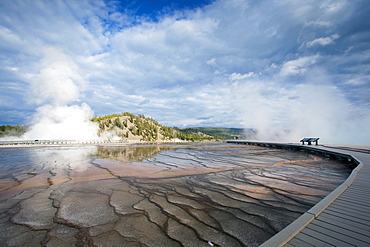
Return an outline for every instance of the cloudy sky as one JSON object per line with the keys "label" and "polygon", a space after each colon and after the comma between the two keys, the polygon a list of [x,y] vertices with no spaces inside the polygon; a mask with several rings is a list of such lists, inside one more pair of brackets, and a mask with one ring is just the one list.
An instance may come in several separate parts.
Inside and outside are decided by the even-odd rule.
{"label": "cloudy sky", "polygon": [[293,141],[304,136],[318,136],[326,142],[370,144],[370,4],[368,0],[308,0],[198,0],[159,1],[59,0],[1,0],[0,8],[0,125],[33,124],[44,118],[58,122],[58,112],[68,111],[87,116],[102,116],[126,111],[151,117],[167,126],[187,127],[198,126],[257,128],[260,139],[271,140],[288,136]]}

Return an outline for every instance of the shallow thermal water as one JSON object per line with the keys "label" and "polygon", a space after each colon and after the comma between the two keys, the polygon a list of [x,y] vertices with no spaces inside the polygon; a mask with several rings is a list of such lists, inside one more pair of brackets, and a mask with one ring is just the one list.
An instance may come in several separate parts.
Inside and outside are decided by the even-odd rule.
{"label": "shallow thermal water", "polygon": [[294,152],[251,146],[222,144],[214,145],[131,146],[119,147],[103,146],[8,148],[0,148],[0,246],[212,246],[257,246],[286,226],[329,193],[346,179],[351,170],[343,163],[325,159],[302,152]]}

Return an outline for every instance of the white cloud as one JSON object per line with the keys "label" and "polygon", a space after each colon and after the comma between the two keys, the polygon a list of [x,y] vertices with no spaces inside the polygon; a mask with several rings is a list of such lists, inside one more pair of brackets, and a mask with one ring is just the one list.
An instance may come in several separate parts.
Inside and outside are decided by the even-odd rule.
{"label": "white cloud", "polygon": [[331,44],[337,39],[340,37],[338,34],[334,34],[329,37],[319,38],[312,41],[306,43],[307,48],[308,47],[311,47],[319,45],[324,46]]}
{"label": "white cloud", "polygon": [[315,56],[302,57],[295,60],[291,60],[284,63],[279,73],[280,76],[296,75],[300,74],[304,74],[310,67],[316,63],[316,61],[321,57],[318,55],[313,55]]}
{"label": "white cloud", "polygon": [[314,21],[311,21],[305,24],[306,26],[321,27],[329,28],[329,27],[333,26],[333,23],[332,23],[328,21],[323,21],[318,20]]}
{"label": "white cloud", "polygon": [[21,46],[23,42],[22,41],[20,37],[9,29],[5,27],[1,27],[0,25],[0,37],[2,49],[16,49]]}
{"label": "white cloud", "polygon": [[248,78],[254,77],[258,76],[253,72],[250,72],[245,74],[235,73],[235,72],[230,75],[230,79],[231,81],[235,81],[242,80]]}
{"label": "white cloud", "polygon": [[216,58],[212,58],[210,59],[205,63],[212,66],[217,67]]}
{"label": "white cloud", "polygon": [[347,4],[347,0],[338,0],[334,1],[324,1],[321,6],[321,8],[326,9],[324,10],[330,14],[339,12],[344,9]]}

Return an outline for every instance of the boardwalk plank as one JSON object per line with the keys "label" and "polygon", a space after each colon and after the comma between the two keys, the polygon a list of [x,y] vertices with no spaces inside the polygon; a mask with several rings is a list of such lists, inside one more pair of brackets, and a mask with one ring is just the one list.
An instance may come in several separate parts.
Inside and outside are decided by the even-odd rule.
{"label": "boardwalk plank", "polygon": [[328,210],[336,212],[340,214],[342,214],[357,218],[363,219],[369,217],[369,214],[365,212],[357,211],[354,209],[347,208],[343,206],[331,206],[326,209],[327,210]]}
{"label": "boardwalk plank", "polygon": [[[292,244],[297,246],[298,247],[304,246],[303,244],[305,244],[306,243],[310,244],[307,246],[335,246],[328,243],[322,241],[314,237],[301,232],[302,233],[297,234],[293,239],[288,242],[288,243],[292,243]],[[301,245],[298,243],[302,243],[302,242],[304,243]],[[295,241],[298,240],[297,242]]]}
{"label": "boardwalk plank", "polygon": [[288,242],[286,246],[290,245],[298,247],[311,247],[315,246],[312,242],[311,240],[310,243],[304,241],[297,237],[295,237],[295,238]]}
{"label": "boardwalk plank", "polygon": [[331,205],[325,210],[329,210],[337,212],[343,214],[358,218],[365,218],[369,217],[369,214],[364,212],[356,211],[355,209],[351,209],[343,207],[337,206],[333,206]]}
{"label": "boardwalk plank", "polygon": [[364,206],[365,205],[361,205],[354,203],[350,203],[347,201],[340,201],[336,200],[330,207],[337,208],[341,208],[341,209],[350,211],[354,210],[359,213],[362,214],[369,215],[370,217],[370,207]]}
{"label": "boardwalk plank", "polygon": [[355,201],[360,202],[364,202],[366,204],[370,202],[370,198],[367,197],[370,197],[366,195],[362,195],[356,194],[358,195],[352,194],[344,194],[346,195],[342,195],[338,198],[341,198],[349,200],[353,200],[355,203]]}
{"label": "boardwalk plank", "polygon": [[364,186],[351,185],[351,187],[350,187],[342,194],[345,195],[362,194],[369,196],[370,195],[369,188],[363,187]]}
{"label": "boardwalk plank", "polygon": [[362,184],[355,184],[357,183],[353,184],[349,187],[345,193],[345,194],[349,193],[347,194],[358,193],[362,193],[367,192],[369,195],[368,187],[364,186],[360,185]]}
{"label": "boardwalk plank", "polygon": [[365,225],[360,223],[339,217],[336,217],[331,215],[324,212],[324,213],[321,214],[318,220],[326,222],[332,224],[337,225],[335,224],[340,225],[340,226],[350,230],[352,229],[356,229],[356,232],[370,236],[370,226]]}
{"label": "boardwalk plank", "polygon": [[341,196],[337,199],[342,199],[347,201],[351,201],[353,203],[364,205],[370,205],[370,198],[356,197],[352,195],[351,196],[345,195],[346,196]]}
{"label": "boardwalk plank", "polygon": [[[361,171],[361,172],[358,176],[359,179],[363,179],[366,180],[370,174],[370,170],[367,171],[363,170],[365,171]],[[370,161],[369,162],[370,164]]]}
{"label": "boardwalk plank", "polygon": [[361,176],[358,176],[356,179],[355,185],[361,187],[367,187],[367,188],[369,187],[368,182],[368,178],[369,174],[361,174]]}
{"label": "boardwalk plank", "polygon": [[360,244],[364,244],[366,243],[370,245],[370,236],[367,236],[359,233],[355,231],[346,229],[338,225],[329,224],[329,223],[318,220],[314,220],[308,227],[312,228],[313,229],[319,229],[323,228],[326,232],[330,231],[343,235],[343,239],[355,239],[351,241],[351,243],[355,243],[356,242]]}
{"label": "boardwalk plank", "polygon": [[356,175],[356,179],[355,179],[354,183],[359,185],[360,186],[367,186],[369,185],[363,182],[367,180],[368,173],[367,175],[363,170],[359,170]]}
{"label": "boardwalk plank", "polygon": [[360,174],[357,175],[356,182],[358,181],[362,182],[366,181],[365,182],[367,181],[367,177],[369,174],[369,172],[364,171],[360,171]]}
{"label": "boardwalk plank", "polygon": [[[351,184],[351,185],[348,189],[348,193],[359,193],[363,192],[368,194],[369,195],[368,187],[369,189],[370,187],[370,185],[368,184],[366,185],[362,183],[364,182],[355,181],[355,182]],[[368,181],[367,183],[369,183]]]}
{"label": "boardwalk plank", "polygon": [[[367,191],[366,193],[364,192],[348,191],[348,188],[344,193],[339,196],[345,198],[350,198],[364,200],[366,201],[370,200],[370,193]],[[365,189],[368,190],[370,189]]]}
{"label": "boardwalk plank", "polygon": [[358,203],[352,200],[346,200],[345,198],[339,197],[341,198],[337,198],[335,202],[331,205],[342,205],[349,208],[353,208],[352,207],[364,212],[370,212],[370,204],[360,203]]}
{"label": "boardwalk plank", "polygon": [[352,188],[354,189],[352,190],[346,189],[348,190],[344,192],[341,196],[345,196],[348,197],[346,196],[357,197],[359,195],[364,195],[365,197],[361,199],[369,199],[370,194],[369,189],[370,188],[364,188],[363,191],[361,186],[361,190],[359,189]]}
{"label": "boardwalk plank", "polygon": [[[313,238],[320,240],[324,243],[329,244],[340,247],[341,246],[356,246],[350,243],[346,242],[345,242],[332,236],[325,234],[320,231],[314,230],[308,227],[306,227],[300,232],[312,237]],[[317,246],[323,246],[321,245],[314,245]],[[299,235],[298,233],[297,237]]]}
{"label": "boardwalk plank", "polygon": [[350,198],[364,200],[368,200],[370,199],[369,197],[370,195],[367,195],[363,193],[359,193],[355,191],[348,191],[347,193],[347,190],[345,194],[344,192],[340,197],[346,198]]}
{"label": "boardwalk plank", "polygon": [[345,219],[345,220],[360,223],[358,224],[362,224],[366,226],[370,226],[370,223],[368,219],[353,217],[350,215],[342,214],[335,211],[332,211],[328,209],[323,212],[326,213],[332,216]]}
{"label": "boardwalk plank", "polygon": [[344,214],[351,216],[355,218],[368,219],[370,216],[369,212],[365,212],[358,210],[347,208],[342,205],[337,205],[335,206],[329,206],[331,207],[326,209],[328,210],[335,211],[339,213]]}
{"label": "boardwalk plank", "polygon": [[349,194],[359,194],[370,195],[370,193],[368,189],[369,187],[362,186],[358,184],[359,185],[355,184],[352,184],[350,188],[349,188],[343,193],[344,195]]}
{"label": "boardwalk plank", "polygon": [[344,199],[342,200],[352,201],[354,203],[359,203],[364,202],[365,205],[370,205],[368,202],[370,201],[370,198],[362,197],[357,197],[353,195],[347,194],[343,195],[342,195],[337,199]]}

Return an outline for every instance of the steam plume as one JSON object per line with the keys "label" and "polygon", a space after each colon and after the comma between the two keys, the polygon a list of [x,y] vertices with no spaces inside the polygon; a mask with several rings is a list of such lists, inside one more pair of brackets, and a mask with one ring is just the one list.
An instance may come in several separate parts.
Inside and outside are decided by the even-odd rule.
{"label": "steam plume", "polygon": [[31,93],[29,97],[29,102],[39,105],[32,119],[30,130],[21,139],[98,139],[97,132],[98,128],[97,124],[90,121],[93,116],[93,110],[85,103],[77,105],[80,90],[86,86],[86,82],[79,72],[78,67],[72,58],[55,48],[48,48],[44,49],[44,56],[39,66],[39,73],[33,74],[29,74],[28,78],[31,83]]}
{"label": "steam plume", "polygon": [[368,124],[370,121],[368,112],[363,107],[357,108],[343,95],[337,87],[330,83],[330,79],[320,74],[316,74],[315,82],[307,82],[295,85],[290,85],[290,89],[275,85],[279,82],[272,79],[268,81],[251,80],[240,83],[237,87],[239,97],[235,98],[243,117],[245,127],[257,130],[256,140],[264,141],[298,142],[302,137],[319,137],[323,143],[350,144],[368,144],[368,138],[370,135],[370,129]]}

